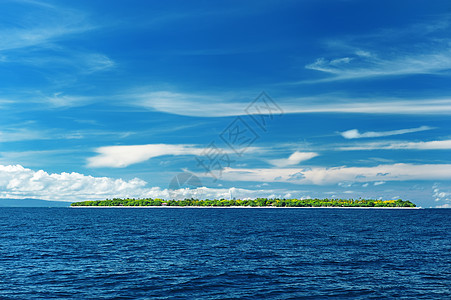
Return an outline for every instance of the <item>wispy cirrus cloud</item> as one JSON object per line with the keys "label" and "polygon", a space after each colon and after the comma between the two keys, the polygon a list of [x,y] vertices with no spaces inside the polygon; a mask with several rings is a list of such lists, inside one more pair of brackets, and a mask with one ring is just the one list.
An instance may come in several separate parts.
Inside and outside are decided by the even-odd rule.
{"label": "wispy cirrus cloud", "polygon": [[[78,129],[68,130],[52,128],[53,129],[41,128],[38,125],[32,126],[22,123],[18,124],[14,124],[8,128],[0,130],[0,143],[24,141],[56,140],[73,140],[91,138],[98,140],[100,138],[125,138],[135,134],[138,132],[128,131],[116,131],[110,130],[88,129]],[[14,151],[11,153],[22,153],[20,152]],[[175,127],[174,131],[178,129]]]}
{"label": "wispy cirrus cloud", "polygon": [[[285,113],[354,113],[377,114],[420,114],[437,114],[444,115],[451,114],[451,98],[431,99],[373,98],[355,98],[343,96],[325,95],[316,95],[308,97],[274,98],[275,102],[280,106]],[[118,104],[135,106],[166,113],[196,117],[221,117],[246,115],[245,109],[254,98],[257,93],[242,93],[235,95],[214,93],[208,94],[198,94],[163,90],[151,92],[138,92],[134,91],[127,94],[114,96]]]}
{"label": "wispy cirrus cloud", "polygon": [[310,113],[314,112],[323,113],[353,113],[376,114],[389,114],[412,115],[446,115],[451,113],[451,99],[439,99],[435,100],[425,99],[424,100],[418,99],[413,100],[407,99],[391,99],[393,100],[379,99],[376,98],[372,100],[364,101],[357,99],[348,99],[344,102],[339,103],[340,99],[336,99],[338,103],[322,104],[309,104],[303,107],[299,105],[298,107],[291,105],[287,107],[284,106],[285,111],[301,113]]}
{"label": "wispy cirrus cloud", "polygon": [[[77,106],[81,106],[110,99],[110,104],[125,107],[137,107],[170,114],[194,117],[217,117],[240,116],[248,114],[245,110],[258,93],[242,93],[238,95],[213,93],[209,94],[177,92],[164,90],[153,92],[133,92],[107,95],[102,97],[96,96],[71,94],[62,92],[44,94],[39,91],[30,91],[26,94],[16,95],[7,99],[0,99],[0,104],[6,105],[21,102],[21,98],[27,97],[27,102],[46,103],[56,108],[61,108]],[[307,97],[273,98],[286,114],[321,113],[390,114],[409,115],[451,115],[451,98],[427,99],[377,98],[355,98],[343,96],[319,95]]]}
{"label": "wispy cirrus cloud", "polygon": [[[449,15],[441,19],[419,24],[414,24],[405,28],[395,28],[383,29],[375,32],[357,36],[344,36],[341,40],[337,39],[327,41],[327,45],[337,53],[343,53],[342,55],[331,58],[321,57],[308,65],[304,68],[321,72],[330,76],[320,79],[303,81],[298,83],[310,83],[342,80],[363,79],[373,77],[393,76],[423,74],[440,74],[451,69],[451,52],[450,41],[448,33],[450,26]],[[417,37],[416,41],[412,42],[412,34]],[[397,48],[392,48],[395,43]]]}
{"label": "wispy cirrus cloud", "polygon": [[206,94],[184,93],[168,91],[156,91],[152,92],[141,92],[133,93],[129,95],[124,95],[129,99],[133,99],[131,104],[134,105],[151,109],[162,112],[180,115],[191,116],[219,117],[224,116],[233,116],[245,114],[244,110],[246,107],[246,102],[239,102],[231,100],[230,96],[215,94],[210,95]]}
{"label": "wispy cirrus cloud", "polygon": [[415,53],[403,54],[402,56],[384,57],[381,54],[376,57],[372,55],[368,56],[361,56],[337,58],[333,59],[319,58],[313,63],[305,66],[308,69],[314,70],[333,75],[330,77],[307,82],[323,82],[340,80],[359,79],[374,77],[423,74],[438,74],[443,71],[451,69],[451,48],[445,47],[440,50],[432,49],[427,53]]}
{"label": "wispy cirrus cloud", "polygon": [[88,15],[84,12],[59,5],[55,5],[36,1],[12,1],[3,8],[9,12],[2,14],[3,22],[0,21],[0,63],[15,63],[44,69],[48,72],[53,69],[58,70],[69,67],[75,69],[84,74],[108,70],[117,64],[109,57],[104,54],[81,49],[70,48],[63,46],[63,42],[72,39],[78,35],[84,34],[98,28],[88,20]]}
{"label": "wispy cirrus cloud", "polygon": [[361,143],[357,145],[338,147],[338,150],[354,151],[355,150],[417,150],[451,150],[451,140],[436,140],[434,141],[406,142],[399,142],[397,141],[365,143]]}
{"label": "wispy cirrus cloud", "polygon": [[[33,47],[40,47],[50,45],[48,44],[73,34],[83,33],[94,28],[87,21],[86,14],[80,11],[58,6],[48,5],[35,5],[41,2],[25,1],[7,3],[12,8],[11,13],[4,16],[4,20],[8,26],[3,27],[0,31],[0,51],[12,50]],[[14,9],[18,6],[22,6],[20,10]]]}
{"label": "wispy cirrus cloud", "polygon": [[0,143],[8,142],[27,141],[40,140],[73,139],[81,139],[83,136],[78,132],[58,132],[54,130],[39,130],[23,128],[17,128],[19,129],[7,130],[0,130]]}
{"label": "wispy cirrus cloud", "polygon": [[66,94],[62,92],[57,92],[50,95],[40,94],[42,93],[37,93],[37,95],[32,98],[30,102],[41,103],[47,104],[50,108],[61,108],[78,107],[83,106],[99,101],[99,97],[87,96],[79,96]]}
{"label": "wispy cirrus cloud", "polygon": [[104,54],[94,53],[89,53],[85,54],[81,54],[81,57],[77,60],[81,61],[80,60],[84,62],[84,66],[83,71],[87,73],[90,73],[103,71],[108,70],[115,67],[116,66],[116,62],[114,61],[109,57]]}
{"label": "wispy cirrus cloud", "polygon": [[348,130],[340,133],[344,138],[349,139],[370,138],[378,137],[382,137],[412,133],[429,130],[434,129],[433,127],[427,126],[419,126],[421,127],[406,129],[395,130],[389,131],[380,131],[378,132],[372,131],[361,133],[356,129]]}
{"label": "wispy cirrus cloud", "polygon": [[105,54],[82,51],[77,51],[70,49],[64,49],[63,47],[59,47],[56,51],[52,50],[40,51],[33,51],[29,52],[25,50],[21,51],[16,51],[14,56],[6,57],[5,55],[3,62],[14,63],[40,68],[52,70],[52,68],[71,68],[82,74],[88,74],[105,71],[112,69],[118,64]]}

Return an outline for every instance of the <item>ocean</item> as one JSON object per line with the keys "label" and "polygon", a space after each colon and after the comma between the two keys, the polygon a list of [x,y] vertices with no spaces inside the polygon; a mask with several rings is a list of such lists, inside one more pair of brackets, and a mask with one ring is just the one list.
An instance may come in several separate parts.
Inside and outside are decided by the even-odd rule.
{"label": "ocean", "polygon": [[312,208],[308,209],[278,208],[159,208],[137,209],[106,208],[0,208],[0,299],[324,299],[328,298],[377,299],[395,298],[410,299],[451,299],[451,209],[356,209]]}

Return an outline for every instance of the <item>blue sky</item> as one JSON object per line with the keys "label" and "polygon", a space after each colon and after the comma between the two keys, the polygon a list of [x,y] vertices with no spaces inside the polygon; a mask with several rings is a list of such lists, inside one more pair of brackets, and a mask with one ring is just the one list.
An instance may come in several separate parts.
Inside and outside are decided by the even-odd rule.
{"label": "blue sky", "polygon": [[131,1],[115,3],[108,1],[3,1],[0,6],[0,198],[35,198],[66,201],[120,197],[171,197],[170,182],[178,174],[184,172],[196,175],[202,183],[181,185],[176,197],[199,196],[205,198],[290,197],[406,199],[425,207],[450,207],[451,203],[451,4],[445,1],[229,1]]}

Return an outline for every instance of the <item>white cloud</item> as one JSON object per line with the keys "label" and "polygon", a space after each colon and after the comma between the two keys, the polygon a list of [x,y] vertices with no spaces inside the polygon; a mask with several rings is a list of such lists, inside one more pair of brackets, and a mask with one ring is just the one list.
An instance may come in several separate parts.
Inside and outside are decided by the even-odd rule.
{"label": "white cloud", "polygon": [[[267,182],[284,182],[298,184],[311,184],[320,185],[335,184],[346,181],[355,182],[380,182],[382,173],[384,181],[433,180],[451,180],[451,164],[409,164],[399,163],[393,164],[380,165],[372,167],[337,167],[327,168],[323,167],[301,168],[267,168],[245,169],[225,168],[222,173],[222,179],[229,181],[244,181]],[[200,178],[206,174],[198,174]]]}
{"label": "white cloud", "polygon": [[343,58],[335,59],[330,61],[330,64],[332,65],[336,65],[347,64],[351,62],[354,59],[349,57],[345,57]]}
{"label": "white cloud", "polygon": [[93,53],[89,53],[91,54],[84,54],[81,59],[82,60],[83,60],[86,67],[83,67],[84,71],[88,73],[99,72],[97,71],[102,71],[113,68],[116,64],[112,59],[107,56],[103,54]]}
{"label": "white cloud", "polygon": [[10,27],[0,30],[0,35],[2,38],[0,41],[0,51],[10,50],[14,50],[45,45],[69,35],[76,33],[81,33],[93,28],[86,23],[85,16],[82,12],[61,7],[47,6],[33,6],[31,5],[26,8],[22,7],[21,10],[10,10],[19,12],[9,23]]}
{"label": "white cloud", "polygon": [[451,189],[445,190],[438,184],[437,183],[433,185],[433,197],[435,200],[436,201],[451,201]]}
{"label": "white cloud", "polygon": [[278,167],[284,167],[298,164],[302,161],[308,160],[319,155],[318,153],[312,152],[302,152],[296,151],[290,155],[287,159],[277,159],[269,160],[269,163]]}
{"label": "white cloud", "polygon": [[99,155],[92,157],[88,159],[88,167],[107,167],[122,168],[127,166],[145,161],[151,158],[166,155],[200,155],[203,149],[192,145],[179,145],[157,144],[149,144],[145,145],[110,146],[97,148],[96,151]]}
{"label": "white cloud", "polygon": [[[332,95],[319,95],[310,97],[282,98],[273,99],[282,109],[286,113],[357,113],[380,114],[435,114],[446,115],[451,114],[451,99],[421,99],[383,98],[364,98],[354,99],[350,97],[339,97]],[[183,93],[168,91],[157,91],[155,92],[137,92],[116,96],[117,102],[127,106],[132,105],[167,113],[186,116],[201,117],[218,117],[247,115],[245,110],[255,95],[249,94],[248,98],[238,97],[236,95],[216,94],[199,94]],[[123,99],[127,99],[126,103]]]}
{"label": "white cloud", "polygon": [[417,99],[413,100],[405,99],[381,99],[377,98],[369,99],[356,99],[340,97],[315,96],[310,98],[300,98],[289,100],[280,99],[279,104],[286,113],[356,113],[379,114],[400,114],[402,115],[417,114],[421,115],[426,114],[444,114],[446,115],[451,113],[451,99]]}
{"label": "white cloud", "polygon": [[374,186],[376,186],[381,185],[387,183],[384,181],[376,181],[375,183],[374,181]]}
{"label": "white cloud", "polygon": [[109,57],[103,54],[85,52],[72,49],[67,49],[63,47],[60,47],[49,54],[50,53],[38,53],[31,51],[24,53],[20,52],[19,55],[13,55],[3,62],[16,63],[32,66],[45,69],[49,69],[49,66],[61,69],[62,68],[70,68],[83,75],[108,70],[116,66],[116,63]]}
{"label": "white cloud", "polygon": [[[315,82],[322,82],[340,80],[358,79],[372,77],[404,75],[421,74],[436,74],[440,72],[451,68],[451,48],[445,48],[440,51],[431,51],[430,53],[420,54],[413,53],[408,55],[404,55],[396,57],[375,58],[371,56],[360,56],[353,59],[348,57],[329,60],[322,58],[318,59],[313,63],[305,66],[305,68],[335,75],[325,79],[318,80]],[[334,62],[346,60],[349,62],[345,64],[342,63],[338,64]],[[304,81],[306,83],[315,81]],[[354,64],[350,63],[352,59]]]}
{"label": "white cloud", "polygon": [[[0,131],[0,143],[5,142],[10,142],[34,140],[43,140],[82,139],[86,137],[108,136],[115,137],[126,137],[132,134],[131,132],[124,132],[101,130],[77,130],[73,131],[58,129],[28,129],[38,127],[36,124],[24,122],[23,123],[9,124],[10,127],[15,129],[7,129]],[[20,153],[22,152],[14,151],[10,153]]]}
{"label": "white cloud", "polygon": [[353,186],[353,182],[340,182],[339,181],[338,186],[345,188],[348,188],[352,186]]}
{"label": "white cloud", "polygon": [[422,127],[414,128],[397,130],[387,131],[376,132],[372,131],[361,133],[356,129],[348,130],[340,133],[344,138],[348,139],[369,138],[377,137],[381,137],[411,133],[429,130],[433,129],[433,127],[425,126],[420,126]]}
{"label": "white cloud", "polygon": [[168,91],[157,91],[153,92],[136,93],[124,97],[135,99],[134,100],[133,104],[139,106],[173,114],[189,116],[217,117],[224,116],[231,116],[244,115],[245,113],[246,103],[242,103],[236,102],[223,95],[208,95],[184,93],[180,93]]}
{"label": "white cloud", "polygon": [[[450,24],[449,19],[445,18],[424,24],[415,24],[406,28],[387,29],[365,35],[344,37],[339,40],[330,40],[326,43],[337,52],[341,52],[344,57],[332,58],[328,59],[323,57],[319,58],[314,62],[305,66],[308,69],[319,71],[332,76],[320,80],[304,81],[305,83],[368,78],[374,77],[420,74],[439,74],[444,71],[451,69],[451,45],[448,33]],[[412,34],[418,38],[416,44],[412,44]],[[396,48],[392,47],[396,43]]]}
{"label": "white cloud", "polygon": [[19,128],[17,129],[0,131],[0,142],[11,142],[33,140],[45,140],[68,139],[79,139],[83,136],[78,132],[58,132],[55,130],[33,130],[25,128]]}
{"label": "white cloud", "polygon": [[370,57],[372,56],[371,52],[363,50],[358,50],[354,53],[358,56],[363,57]]}
{"label": "white cloud", "polygon": [[40,102],[41,103],[44,101],[54,108],[61,108],[72,107],[83,106],[96,100],[95,99],[94,97],[84,96],[80,96],[66,95],[61,92],[57,92],[59,93],[55,93],[51,96],[42,96],[42,98],[40,98],[36,99],[36,102]]}
{"label": "white cloud", "polygon": [[[88,158],[88,167],[106,167],[121,168],[148,160],[152,158],[167,155],[179,156],[182,155],[201,155],[209,148],[197,146],[199,145],[176,144],[147,144],[145,145],[140,145],[108,146],[97,148],[95,151],[100,154],[96,156]],[[246,147],[246,153],[251,153],[262,149],[255,147]],[[232,153],[233,150],[217,148],[222,153]]]}
{"label": "white cloud", "polygon": [[59,200],[63,201],[81,199],[101,199],[107,197],[115,197],[142,194],[147,193],[144,189],[146,182],[137,178],[127,181],[120,179],[115,179],[104,177],[96,177],[88,176],[78,173],[72,173],[50,174],[42,170],[36,171],[17,165],[10,165],[8,166],[0,165],[0,197],[5,198],[24,198],[28,197],[35,198],[42,198],[48,200]]}
{"label": "white cloud", "polygon": [[21,128],[23,129],[18,129],[11,131],[12,130],[4,131],[0,131],[0,142],[25,141],[23,140],[34,140],[47,139],[46,135],[44,132],[25,129]]}
{"label": "white cloud", "polygon": [[106,177],[95,177],[78,173],[70,173],[50,174],[42,170],[35,171],[19,165],[0,165],[0,198],[12,198],[16,199],[29,198],[62,201],[102,200],[102,199],[119,197],[146,198],[181,199],[199,195],[203,199],[207,198],[212,199],[217,199],[224,198],[229,200],[231,196],[240,199],[249,199],[259,197],[283,197],[289,195],[300,195],[301,191],[279,190],[252,190],[237,188],[214,188],[200,187],[196,189],[191,189],[183,188],[176,190],[163,189],[159,187],[148,187],[147,182],[138,178],[129,180],[117,179]]}
{"label": "white cloud", "polygon": [[[307,199],[308,197],[303,195],[301,191],[288,191],[285,189],[274,189],[264,190],[260,189],[256,190],[252,190],[232,187],[233,188],[213,188],[201,187],[194,189],[188,189],[170,190],[166,197],[162,198],[169,199],[167,198],[183,199],[187,198],[218,199],[231,199],[233,198],[245,200],[248,199],[254,199],[259,197],[268,198],[289,198],[294,197],[298,199],[301,198]],[[163,193],[167,191],[164,189]]]}
{"label": "white cloud", "polygon": [[[15,8],[19,1],[11,1],[9,11],[11,20],[5,20],[6,27],[0,28],[0,62],[15,63],[42,68],[46,71],[50,69],[59,70],[69,67],[71,71],[63,71],[66,78],[76,70],[78,75],[108,70],[115,66],[115,62],[105,54],[88,52],[82,49],[68,48],[61,45],[60,41],[69,39],[75,36],[97,28],[88,22],[87,14],[82,11],[55,5],[36,5],[36,1],[20,1],[20,9]],[[3,10],[9,10],[7,5]],[[59,77],[57,81],[63,80]]]}
{"label": "white cloud", "polygon": [[350,151],[357,150],[398,150],[402,149],[411,150],[447,150],[451,149],[451,140],[437,140],[439,141],[416,142],[384,142],[370,143],[360,144],[356,146],[350,146],[340,147],[337,149],[342,150]]}

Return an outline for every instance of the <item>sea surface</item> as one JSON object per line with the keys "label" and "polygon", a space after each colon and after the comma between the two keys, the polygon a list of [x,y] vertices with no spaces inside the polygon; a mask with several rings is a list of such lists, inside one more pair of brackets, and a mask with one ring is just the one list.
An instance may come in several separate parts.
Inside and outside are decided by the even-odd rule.
{"label": "sea surface", "polygon": [[408,299],[451,299],[451,209],[338,209],[192,208],[106,209],[84,208],[0,208],[0,299],[294,299],[324,299],[328,298],[379,299],[395,298]]}

